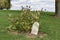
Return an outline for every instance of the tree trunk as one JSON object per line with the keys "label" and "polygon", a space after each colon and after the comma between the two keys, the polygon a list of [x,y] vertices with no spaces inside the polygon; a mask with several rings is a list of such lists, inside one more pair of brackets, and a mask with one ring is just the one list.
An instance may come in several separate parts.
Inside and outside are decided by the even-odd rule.
{"label": "tree trunk", "polygon": [[55,9],[56,7],[55,11],[55,15],[58,17],[60,17],[60,0],[55,0]]}

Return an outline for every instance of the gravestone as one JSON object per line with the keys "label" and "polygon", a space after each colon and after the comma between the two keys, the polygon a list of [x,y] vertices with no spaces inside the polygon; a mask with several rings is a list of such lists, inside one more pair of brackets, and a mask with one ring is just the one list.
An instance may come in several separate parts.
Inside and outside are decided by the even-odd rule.
{"label": "gravestone", "polygon": [[31,34],[36,35],[38,34],[39,24],[38,22],[34,22],[34,23],[31,30]]}

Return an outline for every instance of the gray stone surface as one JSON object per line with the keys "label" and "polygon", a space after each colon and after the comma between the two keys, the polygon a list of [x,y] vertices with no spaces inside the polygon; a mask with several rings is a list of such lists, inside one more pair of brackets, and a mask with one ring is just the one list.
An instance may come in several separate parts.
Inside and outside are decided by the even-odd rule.
{"label": "gray stone surface", "polygon": [[31,34],[37,35],[38,34],[39,24],[38,22],[34,22],[33,26],[32,24]]}

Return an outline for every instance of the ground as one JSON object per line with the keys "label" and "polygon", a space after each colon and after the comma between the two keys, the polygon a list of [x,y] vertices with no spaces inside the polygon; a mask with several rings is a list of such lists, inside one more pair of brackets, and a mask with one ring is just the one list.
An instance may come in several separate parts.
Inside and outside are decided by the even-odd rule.
{"label": "ground", "polygon": [[[40,20],[39,24],[40,22],[40,26],[39,31],[43,32],[47,34],[47,36],[43,38],[35,37],[37,38],[29,38],[25,37],[25,34],[21,34],[15,35],[8,34],[7,30],[6,32],[6,26],[7,28],[9,24],[8,17],[9,12],[10,13],[14,15],[16,15],[20,12],[18,11],[14,11],[10,10],[12,11],[7,10],[3,11],[5,10],[0,10],[0,40],[60,40],[60,18],[58,18],[50,15],[54,15],[56,13],[52,12],[47,12],[41,13],[40,18],[39,22]],[[33,13],[33,12],[32,11],[32,13]]]}

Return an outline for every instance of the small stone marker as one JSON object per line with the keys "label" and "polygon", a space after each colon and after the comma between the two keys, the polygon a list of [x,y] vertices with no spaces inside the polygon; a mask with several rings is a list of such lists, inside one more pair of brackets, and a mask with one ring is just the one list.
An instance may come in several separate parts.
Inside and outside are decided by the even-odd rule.
{"label": "small stone marker", "polygon": [[38,34],[39,24],[38,22],[34,22],[33,26],[32,27],[31,34],[37,35]]}

